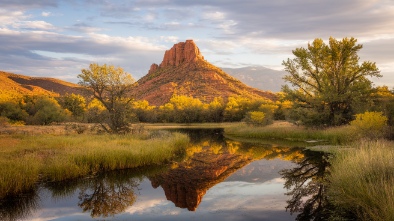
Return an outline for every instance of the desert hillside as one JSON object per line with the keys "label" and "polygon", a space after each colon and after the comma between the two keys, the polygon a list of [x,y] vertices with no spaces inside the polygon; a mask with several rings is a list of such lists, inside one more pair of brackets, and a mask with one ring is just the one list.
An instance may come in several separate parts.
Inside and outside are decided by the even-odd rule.
{"label": "desert hillside", "polygon": [[63,95],[67,93],[79,93],[81,92],[78,85],[60,80],[52,78],[32,77],[0,71],[0,94],[8,94],[31,95],[47,95],[56,96]]}

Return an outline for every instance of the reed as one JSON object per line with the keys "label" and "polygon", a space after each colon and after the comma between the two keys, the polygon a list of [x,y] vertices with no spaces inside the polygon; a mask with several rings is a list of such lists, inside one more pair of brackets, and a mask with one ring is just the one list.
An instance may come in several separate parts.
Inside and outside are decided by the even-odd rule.
{"label": "reed", "polygon": [[345,126],[325,129],[315,129],[305,128],[300,126],[296,126],[288,123],[286,124],[277,124],[271,125],[264,127],[253,127],[241,123],[234,126],[229,127],[225,128],[225,134],[230,136],[237,137],[249,138],[258,139],[266,139],[270,140],[274,139],[279,140],[285,140],[302,142],[314,140],[315,141],[327,142],[331,144],[336,145],[347,143],[351,141],[353,136],[349,135],[349,126]]}
{"label": "reed", "polygon": [[30,188],[40,181],[58,181],[76,178],[104,171],[119,169],[134,168],[142,166],[163,164],[172,160],[184,151],[190,139],[185,134],[173,133],[165,136],[149,138],[147,137],[139,138],[129,135],[43,135],[39,136],[19,135],[0,135],[0,199],[8,194],[13,194]]}
{"label": "reed", "polygon": [[359,220],[371,220],[373,221],[394,220],[394,189],[393,185],[394,181],[394,142],[377,140],[379,141],[361,141],[353,144],[354,149],[338,152],[332,162],[329,193],[329,196],[338,207],[351,212],[355,213]]}

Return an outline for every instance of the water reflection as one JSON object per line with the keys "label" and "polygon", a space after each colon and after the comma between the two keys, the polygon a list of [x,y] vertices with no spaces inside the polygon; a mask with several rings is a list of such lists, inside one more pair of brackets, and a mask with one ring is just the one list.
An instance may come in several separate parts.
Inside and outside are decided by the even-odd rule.
{"label": "water reflection", "polygon": [[5,221],[10,221],[22,219],[29,217],[39,206],[39,200],[36,190],[31,190],[24,193],[20,194],[16,196],[8,196],[0,200],[0,220]]}
{"label": "water reflection", "polygon": [[186,156],[184,160],[173,165],[172,168],[165,172],[149,178],[154,188],[161,186],[165,192],[166,198],[174,203],[176,207],[186,208],[190,211],[195,211],[200,203],[207,190],[226,179],[241,168],[255,160],[266,159],[273,159],[278,158],[288,160],[297,160],[303,157],[301,148],[292,148],[280,147],[272,145],[263,145],[247,143],[243,143],[231,140],[227,140],[223,138],[222,131],[217,129],[210,130],[194,130],[191,137],[191,144],[186,151]]}
{"label": "water reflection", "polygon": [[332,206],[328,200],[326,193],[329,182],[328,180],[330,163],[329,162],[330,154],[322,152],[319,152],[308,150],[303,151],[304,157],[300,160],[296,160],[297,166],[291,169],[281,170],[281,174],[286,181],[284,187],[290,190],[287,194],[293,198],[287,201],[288,205],[286,208],[292,213],[298,213],[296,220],[327,220],[330,216],[330,210]]}
{"label": "water reflection", "polygon": [[[313,153],[303,152],[303,148],[290,148],[269,144],[247,143],[226,139],[222,136],[222,130],[214,129],[210,130],[194,130],[190,133],[191,139],[191,145],[187,147],[185,154],[180,162],[175,162],[168,166],[146,170],[121,170],[98,175],[94,177],[59,183],[47,183],[39,189],[32,192],[29,199],[15,198],[12,205],[6,202],[1,204],[1,220],[15,220],[29,217],[40,217],[35,211],[48,211],[57,204],[61,205],[66,212],[45,219],[56,220],[83,220],[100,217],[119,217],[125,220],[136,219],[156,219],[163,220],[165,215],[170,220],[181,220],[188,219],[195,214],[194,218],[199,219],[202,215],[207,219],[220,218],[223,214],[230,219],[234,219],[259,220],[264,216],[268,220],[291,220],[285,212],[282,186],[284,181],[279,176],[278,171],[284,168],[293,167],[291,161],[314,165],[319,163],[310,161]],[[298,170],[285,170],[283,174],[287,181],[286,186],[290,187],[300,179],[295,175]],[[155,201],[152,211],[148,210],[143,205],[150,204]],[[42,192],[50,195],[49,200]],[[291,209],[291,212],[298,212],[298,209]],[[38,207],[43,204],[45,208]],[[195,211],[193,214],[187,211]]]}
{"label": "water reflection", "polygon": [[136,201],[136,196],[134,190],[139,184],[135,179],[121,180],[115,179],[122,176],[116,176],[108,177],[106,176],[102,178],[89,180],[90,182],[82,188],[79,194],[79,200],[78,204],[83,210],[83,212],[90,211],[91,217],[105,217],[112,216],[119,213],[124,212],[126,208],[132,205]]}

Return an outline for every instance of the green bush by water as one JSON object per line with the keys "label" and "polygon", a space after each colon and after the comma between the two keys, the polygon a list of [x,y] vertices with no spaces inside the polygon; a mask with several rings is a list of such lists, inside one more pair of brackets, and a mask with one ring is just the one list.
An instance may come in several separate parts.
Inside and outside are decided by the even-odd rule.
{"label": "green bush by water", "polygon": [[166,136],[162,136],[158,138],[142,139],[126,135],[68,135],[55,136],[51,135],[33,136],[18,136],[2,135],[0,145],[0,198],[8,194],[16,193],[30,188],[40,181],[58,181],[75,178],[103,171],[161,164],[170,161],[183,152],[189,141],[189,139],[186,135],[176,133]]}

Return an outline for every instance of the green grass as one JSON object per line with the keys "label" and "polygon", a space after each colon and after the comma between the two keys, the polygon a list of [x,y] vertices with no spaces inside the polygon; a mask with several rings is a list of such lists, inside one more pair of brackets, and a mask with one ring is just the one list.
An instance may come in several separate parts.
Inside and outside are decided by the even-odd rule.
{"label": "green grass", "polygon": [[333,128],[323,129],[310,129],[299,126],[292,125],[288,123],[282,122],[277,122],[272,125],[267,126],[263,127],[255,127],[240,123],[229,127],[225,127],[225,134],[232,137],[239,137],[257,139],[270,140],[274,139],[279,140],[284,140],[301,142],[314,141],[326,142],[330,144],[336,145],[348,143],[352,140],[352,136],[349,136],[349,127],[345,126]]}
{"label": "green grass", "polygon": [[386,141],[362,141],[351,145],[354,149],[338,152],[333,160],[331,170],[330,185],[329,196],[338,207],[354,213],[361,220],[374,220],[378,221],[389,220],[394,220],[394,152],[394,143]]}
{"label": "green grass", "polygon": [[185,135],[176,133],[155,138],[145,139],[138,138],[126,135],[121,136],[117,135],[43,135],[39,136],[19,135],[0,135],[0,199],[8,194],[13,194],[30,188],[40,181],[58,181],[80,177],[104,171],[119,169],[132,168],[150,165],[157,165],[170,161],[183,152],[189,142],[189,138]]}

